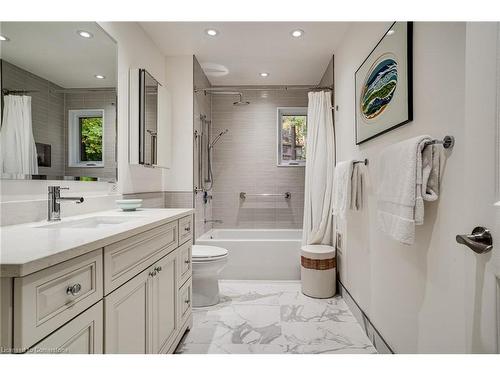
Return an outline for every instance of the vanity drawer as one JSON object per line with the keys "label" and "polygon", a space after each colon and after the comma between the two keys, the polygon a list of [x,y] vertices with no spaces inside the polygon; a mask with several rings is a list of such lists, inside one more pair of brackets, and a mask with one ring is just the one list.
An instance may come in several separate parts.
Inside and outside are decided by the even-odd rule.
{"label": "vanity drawer", "polygon": [[174,250],[178,245],[178,230],[177,221],[166,224],[105,247],[104,250],[104,291],[106,295],[164,256],[171,250]]}
{"label": "vanity drawer", "polygon": [[29,350],[29,353],[40,354],[103,354],[103,302],[101,301],[96,304],[38,343],[34,347]]}
{"label": "vanity drawer", "polygon": [[192,298],[192,281],[190,277],[183,286],[179,289],[178,298],[178,327],[182,326],[191,314]]}
{"label": "vanity drawer", "polygon": [[14,285],[14,348],[23,350],[28,348],[98,301],[103,297],[102,283],[103,275],[102,250],[100,249],[21,278],[15,278]]}
{"label": "vanity drawer", "polygon": [[179,219],[179,244],[181,244],[191,239],[192,237],[192,231],[193,227],[192,222],[192,215],[190,215]]}
{"label": "vanity drawer", "polygon": [[177,263],[178,275],[177,274],[178,281],[178,285],[183,285],[186,280],[190,277],[192,273],[192,244],[189,242],[179,247],[178,252],[178,259]]}

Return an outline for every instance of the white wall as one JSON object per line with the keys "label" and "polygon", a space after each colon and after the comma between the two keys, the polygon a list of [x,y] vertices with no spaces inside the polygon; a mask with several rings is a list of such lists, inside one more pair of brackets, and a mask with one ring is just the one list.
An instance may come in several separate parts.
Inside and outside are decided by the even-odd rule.
{"label": "white wall", "polygon": [[193,109],[194,105],[193,98],[193,55],[185,55],[179,56],[166,57],[165,62],[165,79],[166,87],[169,92],[172,99],[172,134],[173,138],[172,149],[172,159],[171,168],[168,170],[165,190],[170,191],[193,191]]}
{"label": "white wall", "polygon": [[[365,209],[358,213],[349,213],[341,259],[341,280],[394,350],[398,352],[471,352],[466,324],[466,306],[473,302],[465,298],[465,260],[454,239],[463,211],[462,200],[472,198],[465,195],[462,172],[464,166],[465,128],[464,124],[466,33],[466,23],[414,23],[414,121],[360,146],[355,146],[355,106],[354,73],[390,25],[390,23],[359,23],[352,26],[335,52],[336,103],[340,107],[336,113],[337,149],[338,160],[367,157],[370,161],[368,168],[371,185],[368,189]],[[376,199],[374,190],[377,182],[377,157],[381,150],[388,145],[421,134],[427,134],[439,138],[448,134],[456,136],[456,147],[446,154],[440,200],[426,205],[425,224],[417,228],[415,246],[402,246],[379,232],[376,225]],[[492,340],[482,350],[494,351]],[[490,337],[495,327],[489,324]]]}
{"label": "white wall", "polygon": [[163,55],[150,38],[138,24],[133,22],[100,22],[101,26],[118,42],[118,114],[117,118],[118,126],[118,185],[121,193],[149,192],[164,190],[167,174],[166,169],[148,168],[142,166],[128,165],[128,124],[129,110],[128,106],[129,88],[129,68],[144,68],[162,84],[165,84],[165,59]]}

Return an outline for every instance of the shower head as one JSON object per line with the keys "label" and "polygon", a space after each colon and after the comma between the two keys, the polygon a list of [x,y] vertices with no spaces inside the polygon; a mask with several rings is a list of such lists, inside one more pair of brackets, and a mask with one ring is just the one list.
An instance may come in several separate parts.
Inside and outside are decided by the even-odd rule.
{"label": "shower head", "polygon": [[214,95],[239,95],[239,100],[232,103],[234,104],[232,105],[239,106],[249,105],[251,103],[248,101],[243,101],[243,96],[242,92],[238,91],[211,91],[210,93]]}
{"label": "shower head", "polygon": [[216,138],[209,144],[209,149],[213,148],[214,146],[219,140],[222,136],[228,132],[228,129],[223,130],[225,131],[220,132]]}
{"label": "shower head", "polygon": [[248,105],[251,103],[248,101],[243,101],[242,93],[239,93],[239,100],[235,102],[233,102],[233,105],[237,106],[241,106]]}

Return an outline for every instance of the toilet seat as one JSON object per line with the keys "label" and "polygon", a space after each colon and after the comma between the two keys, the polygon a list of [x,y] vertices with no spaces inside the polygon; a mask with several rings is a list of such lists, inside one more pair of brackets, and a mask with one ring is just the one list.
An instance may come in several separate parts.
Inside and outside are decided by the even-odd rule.
{"label": "toilet seat", "polygon": [[192,261],[197,263],[206,262],[210,262],[220,260],[226,258],[228,253],[228,250],[220,247],[204,245],[194,245],[192,249]]}

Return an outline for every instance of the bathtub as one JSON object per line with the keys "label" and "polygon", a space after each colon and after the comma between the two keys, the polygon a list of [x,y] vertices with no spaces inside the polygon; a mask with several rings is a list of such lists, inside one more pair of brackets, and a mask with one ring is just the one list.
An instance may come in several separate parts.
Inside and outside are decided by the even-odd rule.
{"label": "bathtub", "polygon": [[298,229],[212,229],[196,239],[195,244],[217,246],[225,248],[229,251],[227,264],[221,274],[221,279],[252,280],[300,280],[300,251],[302,230]]}

